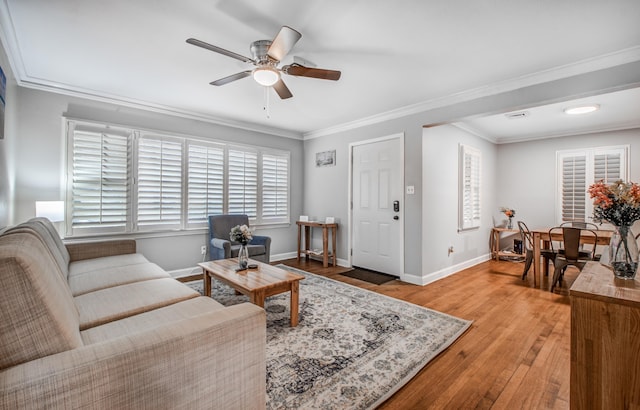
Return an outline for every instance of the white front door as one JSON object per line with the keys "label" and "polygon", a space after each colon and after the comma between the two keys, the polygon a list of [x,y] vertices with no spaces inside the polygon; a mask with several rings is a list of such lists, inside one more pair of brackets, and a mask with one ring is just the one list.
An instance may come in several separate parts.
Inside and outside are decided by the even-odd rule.
{"label": "white front door", "polygon": [[391,138],[352,146],[352,198],[353,202],[352,219],[353,223],[352,252],[352,265],[398,276],[402,273],[403,243],[403,152],[403,139],[399,136]]}

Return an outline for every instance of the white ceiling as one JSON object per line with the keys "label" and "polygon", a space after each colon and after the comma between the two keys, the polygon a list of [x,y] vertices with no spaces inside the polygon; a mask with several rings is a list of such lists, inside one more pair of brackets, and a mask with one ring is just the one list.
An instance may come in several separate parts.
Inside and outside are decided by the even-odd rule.
{"label": "white ceiling", "polygon": [[[0,0],[1,37],[21,86],[110,99],[118,102],[244,126],[294,137],[310,135],[422,105],[445,104],[449,99],[489,94],[640,59],[640,0],[498,0],[486,1],[452,0],[445,1],[297,0],[117,0]],[[343,71],[339,82],[288,76],[283,78],[295,97],[284,101],[248,78],[215,88],[208,82],[251,68],[244,63],[185,43],[186,38],[193,37],[248,57],[251,41],[273,38],[283,24],[293,27],[304,35],[289,54],[314,62],[318,67]],[[468,125],[501,141],[508,136],[519,139],[492,118],[473,121]],[[533,127],[525,131],[534,137],[544,130]],[[603,103],[600,118],[608,114]],[[486,128],[496,125],[503,128],[491,131]],[[269,115],[263,110],[268,101]]]}
{"label": "white ceiling", "polygon": [[[556,137],[634,128],[640,127],[640,88],[636,88],[578,99],[494,115],[468,119],[454,125],[481,137],[496,143],[503,143]],[[584,115],[568,115],[563,112],[567,108],[589,105],[598,104],[599,110]],[[513,114],[525,114],[519,116]]]}

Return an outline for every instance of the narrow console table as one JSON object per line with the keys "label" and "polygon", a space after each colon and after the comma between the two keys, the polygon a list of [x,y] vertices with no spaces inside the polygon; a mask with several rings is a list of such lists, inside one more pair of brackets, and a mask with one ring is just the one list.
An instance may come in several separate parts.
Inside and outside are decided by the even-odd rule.
{"label": "narrow console table", "polygon": [[491,232],[490,243],[491,253],[493,258],[497,261],[502,257],[507,257],[511,258],[524,259],[526,256],[524,249],[525,244],[523,244],[523,253],[519,254],[514,252],[505,252],[500,249],[500,241],[502,233],[515,234],[520,232],[519,229],[514,229],[498,227],[494,227]]}
{"label": "narrow console table", "polygon": [[571,409],[623,409],[640,408],[640,279],[628,280],[616,279],[610,269],[596,262],[588,262],[570,289],[571,315],[571,358],[570,403]]}
{"label": "narrow console table", "polygon": [[[314,221],[297,221],[298,229],[297,252],[297,258],[298,262],[302,253],[308,261],[310,255],[317,256],[322,256],[323,263],[323,267],[328,267],[330,258],[332,258],[333,266],[336,266],[336,237],[338,225],[337,223],[325,223]],[[310,249],[311,239],[311,231],[313,227],[322,229],[323,249],[319,252]],[[304,227],[304,248],[301,247],[302,243],[302,233]],[[331,250],[329,250],[329,230],[331,233]]]}

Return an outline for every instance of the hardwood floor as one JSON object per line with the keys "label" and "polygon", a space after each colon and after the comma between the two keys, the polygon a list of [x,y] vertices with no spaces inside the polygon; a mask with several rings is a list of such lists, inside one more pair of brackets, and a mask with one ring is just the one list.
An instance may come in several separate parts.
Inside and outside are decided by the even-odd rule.
{"label": "hardwood floor", "polygon": [[396,281],[381,285],[375,285],[340,275],[346,268],[323,268],[319,261],[299,262],[294,259],[278,262],[456,316],[475,321],[469,330],[449,348],[433,360],[399,391],[378,408],[387,410],[395,409],[569,409],[570,357],[570,310],[568,289],[577,275],[577,270],[567,270],[563,284],[553,293],[549,293],[547,278],[537,288],[533,288],[532,269],[524,282],[520,277],[524,264],[505,261],[488,261],[423,287]]}

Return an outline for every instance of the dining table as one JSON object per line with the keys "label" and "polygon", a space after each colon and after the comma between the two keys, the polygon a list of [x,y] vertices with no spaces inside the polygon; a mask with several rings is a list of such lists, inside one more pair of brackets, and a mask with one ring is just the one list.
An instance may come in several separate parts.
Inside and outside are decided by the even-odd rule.
{"label": "dining table", "polygon": [[[553,231],[550,237],[550,230],[553,228],[540,228],[531,230],[533,238],[533,259],[534,281],[534,287],[536,287],[536,281],[539,276],[542,284],[542,280],[541,273],[548,274],[548,263],[546,263],[541,267],[540,258],[541,260],[541,249],[549,249],[550,245],[550,241],[559,242],[563,241],[562,230]],[[608,246],[614,231],[610,230],[596,230],[597,238],[596,245],[601,245]],[[584,238],[584,242],[590,241],[592,244],[592,234],[586,233],[581,236],[581,243],[583,243],[582,238]]]}

